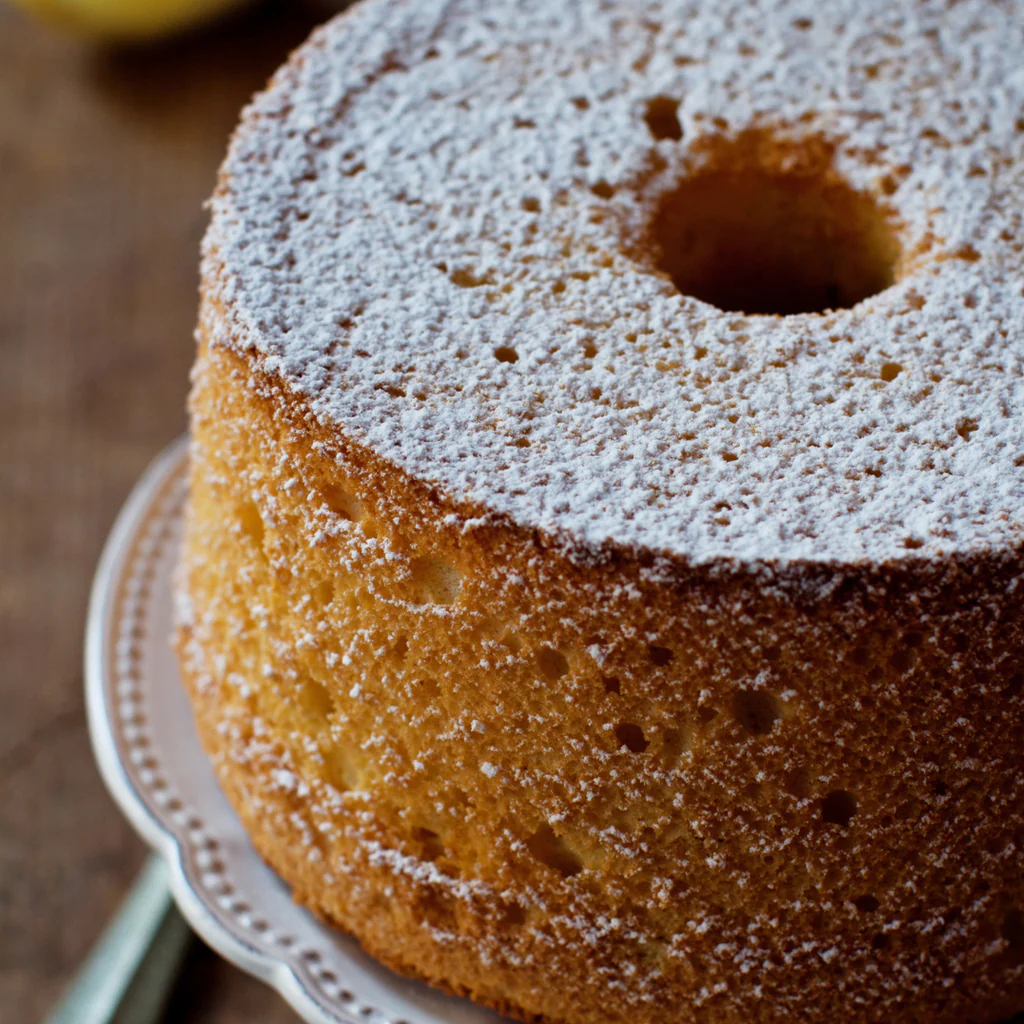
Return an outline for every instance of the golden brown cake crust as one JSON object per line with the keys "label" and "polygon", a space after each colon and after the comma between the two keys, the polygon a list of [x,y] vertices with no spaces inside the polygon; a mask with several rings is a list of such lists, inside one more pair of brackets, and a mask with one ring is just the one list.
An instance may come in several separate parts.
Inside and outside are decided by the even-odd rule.
{"label": "golden brown cake crust", "polygon": [[[1024,322],[1018,169],[1024,160],[1024,81],[1016,75],[1024,29],[995,4],[837,0],[801,17],[782,0],[668,4],[579,0],[372,0],[317,33],[246,113],[221,176],[205,250],[198,352],[191,403],[191,494],[179,584],[179,655],[205,748],[257,847],[303,902],[400,970],[523,1019],[565,1024],[981,1023],[1024,1010],[1024,569],[1020,322]],[[737,274],[703,275],[722,250],[752,275],[758,245],[671,251],[674,237],[743,226],[769,241],[795,209],[809,223],[775,252],[804,274],[799,288],[735,292]],[[831,278],[812,264],[851,254]]]}
{"label": "golden brown cake crust", "polygon": [[[1012,563],[945,567],[937,581],[874,568],[810,606],[741,578],[651,585],[635,559],[585,569],[553,554],[536,558],[536,538],[486,524],[476,534],[452,523],[450,506],[351,448],[317,426],[292,397],[226,349],[202,347],[193,398],[193,497],[186,553],[181,655],[201,730],[225,788],[263,854],[307,903],[400,969],[520,1016],[563,1021],[676,1021],[681,1005],[708,1021],[796,1020],[991,1021],[1022,1005],[1020,934],[1022,824],[1020,820],[1021,608],[1004,598],[1018,570]],[[740,690],[732,680],[751,677],[749,660],[763,666],[760,687]]]}

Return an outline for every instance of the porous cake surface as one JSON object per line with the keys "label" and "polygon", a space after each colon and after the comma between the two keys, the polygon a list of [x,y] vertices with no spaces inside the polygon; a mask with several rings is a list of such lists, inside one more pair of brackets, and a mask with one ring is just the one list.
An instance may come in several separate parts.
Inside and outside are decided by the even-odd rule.
{"label": "porous cake surface", "polygon": [[[207,258],[231,301],[232,342],[304,396],[318,417],[445,494],[586,551],[627,546],[685,562],[844,563],[947,555],[1020,544],[1024,391],[1021,196],[1024,191],[1024,20],[1013,3],[865,0],[606,3],[595,0],[400,0],[365,4],[321,30],[248,110],[214,200]],[[766,182],[820,191],[799,217],[832,217],[845,187],[871,223],[797,240],[778,257],[796,277],[817,261],[833,261],[823,311],[779,317],[722,309],[682,292],[657,224],[677,207],[703,206],[724,188],[764,195]],[[761,244],[741,196],[735,216],[683,224],[698,242],[710,231],[723,276],[769,273],[745,247]],[[783,293],[792,279],[767,283]]]}
{"label": "porous cake surface", "polygon": [[304,902],[396,968],[527,1020],[566,1024],[988,1024],[1024,1010],[1024,592],[1022,423],[1024,26],[1017,3],[563,0],[369,0],[315,33],[242,117],[212,204],[191,404],[191,494],[178,588],[179,657],[206,750],[258,849]]}

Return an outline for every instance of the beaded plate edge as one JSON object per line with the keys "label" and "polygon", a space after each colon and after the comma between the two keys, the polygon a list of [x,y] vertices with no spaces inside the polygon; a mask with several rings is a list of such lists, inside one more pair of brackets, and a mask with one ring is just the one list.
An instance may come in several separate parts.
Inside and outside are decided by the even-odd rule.
{"label": "beaded plate edge", "polygon": [[354,940],[333,930],[293,903],[286,887],[262,862],[218,788],[195,733],[185,696],[170,649],[171,616],[170,577],[180,539],[187,488],[187,437],[182,437],[156,458],[137,483],[112,529],[99,562],[90,599],[85,646],[85,683],[89,730],[96,761],[108,789],[132,826],[168,863],[171,892],[184,917],[203,940],[226,959],[275,988],[308,1024],[495,1024],[502,1019],[461,999],[455,999],[386,970],[361,951]]}

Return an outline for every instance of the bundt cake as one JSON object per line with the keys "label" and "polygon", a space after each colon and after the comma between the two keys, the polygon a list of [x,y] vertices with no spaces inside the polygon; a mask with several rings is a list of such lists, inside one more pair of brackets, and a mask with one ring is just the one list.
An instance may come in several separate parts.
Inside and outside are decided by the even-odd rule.
{"label": "bundt cake", "polygon": [[1018,3],[983,0],[367,0],[316,32],[245,112],[218,181],[203,258],[199,348],[191,400],[191,501],[178,588],[179,656],[204,744],[255,845],[303,902],[394,968],[526,1020],[568,1024],[991,1022],[1024,1009],[1024,23]]}

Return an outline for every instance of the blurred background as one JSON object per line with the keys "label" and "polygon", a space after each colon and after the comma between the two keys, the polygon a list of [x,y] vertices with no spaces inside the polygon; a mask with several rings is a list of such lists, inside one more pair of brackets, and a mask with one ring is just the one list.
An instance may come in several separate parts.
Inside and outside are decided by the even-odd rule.
{"label": "blurred background", "polygon": [[[44,1016],[98,935],[142,862],[145,850],[106,794],[93,763],[86,730],[81,670],[84,617],[90,581],[104,538],[122,501],[150,459],[186,428],[184,411],[197,302],[197,251],[206,218],[202,208],[241,106],[298,43],[343,3],[292,0],[249,7],[214,25],[164,42],[114,46],[64,33],[0,0],[0,1022],[30,1024]],[[283,1022],[297,1019],[268,988],[242,975],[195,944],[167,1020],[190,1022]]]}

